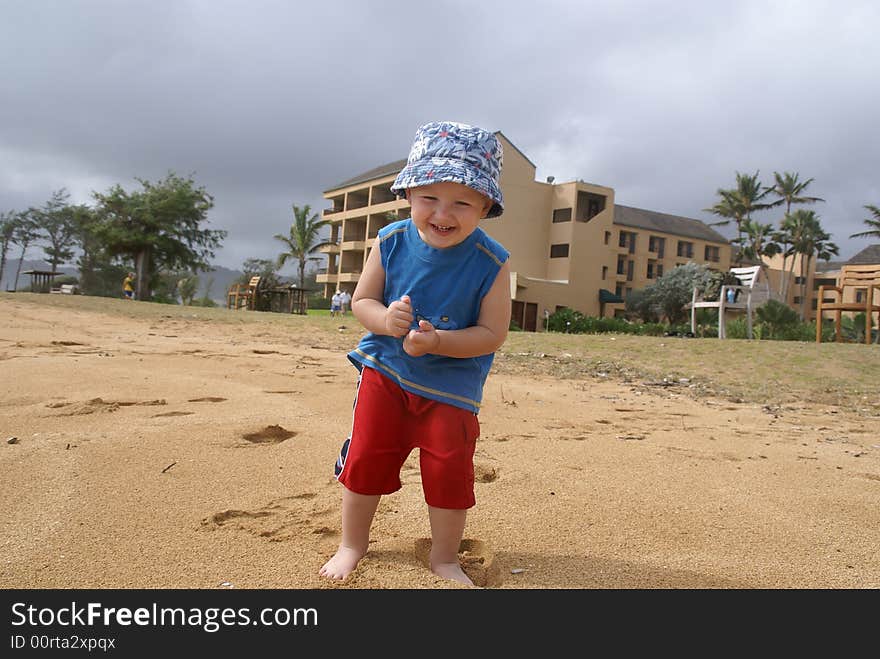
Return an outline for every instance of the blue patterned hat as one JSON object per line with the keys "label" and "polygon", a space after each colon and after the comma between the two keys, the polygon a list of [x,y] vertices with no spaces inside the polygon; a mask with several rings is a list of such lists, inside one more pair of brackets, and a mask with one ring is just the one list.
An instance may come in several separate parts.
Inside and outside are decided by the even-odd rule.
{"label": "blue patterned hat", "polygon": [[493,204],[486,217],[498,217],[503,211],[503,200],[499,182],[502,164],[502,146],[494,134],[477,127],[448,121],[427,123],[418,129],[406,165],[398,175],[390,189],[400,197],[405,196],[406,189],[418,187],[440,182],[454,182],[466,185],[492,200]]}

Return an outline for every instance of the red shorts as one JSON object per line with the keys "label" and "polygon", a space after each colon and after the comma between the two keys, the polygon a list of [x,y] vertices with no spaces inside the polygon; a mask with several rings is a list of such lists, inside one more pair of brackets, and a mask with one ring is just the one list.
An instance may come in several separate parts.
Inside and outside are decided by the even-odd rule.
{"label": "red shorts", "polygon": [[341,471],[336,478],[348,489],[356,493],[367,495],[389,494],[401,489],[400,470],[413,448],[419,448],[421,478],[425,500],[430,507],[452,509],[466,509],[475,505],[473,456],[480,429],[476,414],[467,410],[412,394],[373,368],[364,367],[361,372],[354,409],[353,428],[346,455],[340,457]]}

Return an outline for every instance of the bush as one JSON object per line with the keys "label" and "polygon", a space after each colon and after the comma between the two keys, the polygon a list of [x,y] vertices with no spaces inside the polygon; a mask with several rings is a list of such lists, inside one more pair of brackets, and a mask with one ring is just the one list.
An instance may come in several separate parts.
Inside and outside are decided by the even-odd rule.
{"label": "bush", "polygon": [[318,293],[307,295],[307,309],[321,309],[330,310],[331,300]]}
{"label": "bush", "polygon": [[776,300],[770,300],[755,310],[756,328],[760,329],[760,339],[780,339],[793,331],[796,326],[801,324],[798,314],[788,306]]}

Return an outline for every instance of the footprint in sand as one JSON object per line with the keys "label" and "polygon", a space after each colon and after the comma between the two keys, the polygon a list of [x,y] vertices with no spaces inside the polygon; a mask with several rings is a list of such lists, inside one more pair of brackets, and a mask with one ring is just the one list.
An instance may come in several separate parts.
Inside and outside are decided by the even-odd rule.
{"label": "footprint in sand", "polygon": [[295,436],[298,433],[286,429],[279,425],[270,425],[258,431],[244,434],[242,437],[249,442],[259,444],[277,444]]}
{"label": "footprint in sand", "polygon": [[475,462],[474,467],[474,476],[475,482],[482,483],[488,483],[496,481],[500,474],[500,470],[486,463]]}
{"label": "footprint in sand", "polygon": [[314,493],[304,493],[271,501],[257,511],[249,511],[230,509],[216,513],[201,521],[202,529],[211,530],[226,528],[244,531],[273,542],[301,539],[303,532],[333,538],[338,536],[338,531],[331,525],[339,511],[334,507],[320,507],[320,502],[313,501],[318,495]]}
{"label": "footprint in sand", "polygon": [[153,415],[153,418],[164,417],[173,417],[191,415],[195,414],[194,412],[182,411],[168,411],[170,412],[161,413]]}
{"label": "footprint in sand", "polygon": [[207,396],[209,397],[205,397],[190,399],[188,399],[188,402],[211,402],[213,403],[226,401],[226,398],[211,396]]}
{"label": "footprint in sand", "polygon": [[[473,582],[476,587],[496,587],[502,585],[501,571],[495,559],[494,553],[484,541],[473,539],[463,539],[460,545],[458,553],[459,560],[463,570]],[[415,553],[418,560],[425,566],[429,568],[431,544],[431,538],[421,538],[415,541]]]}
{"label": "footprint in sand", "polygon": [[121,407],[130,406],[150,406],[167,405],[166,401],[163,399],[140,401],[106,401],[101,398],[95,398],[81,403],[61,402],[49,403],[45,406],[53,408],[70,407],[58,416],[67,416],[86,415],[101,412],[113,412],[117,410]]}

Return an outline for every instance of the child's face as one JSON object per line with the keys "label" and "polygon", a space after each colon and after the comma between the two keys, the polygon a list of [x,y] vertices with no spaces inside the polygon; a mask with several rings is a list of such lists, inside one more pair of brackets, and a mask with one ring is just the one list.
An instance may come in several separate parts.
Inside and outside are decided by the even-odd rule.
{"label": "child's face", "polygon": [[422,239],[432,247],[440,249],[452,247],[464,241],[477,227],[480,221],[490,209],[492,204],[491,200],[469,187],[455,182],[441,182],[434,184],[407,189],[407,197],[412,209],[412,219]]}

